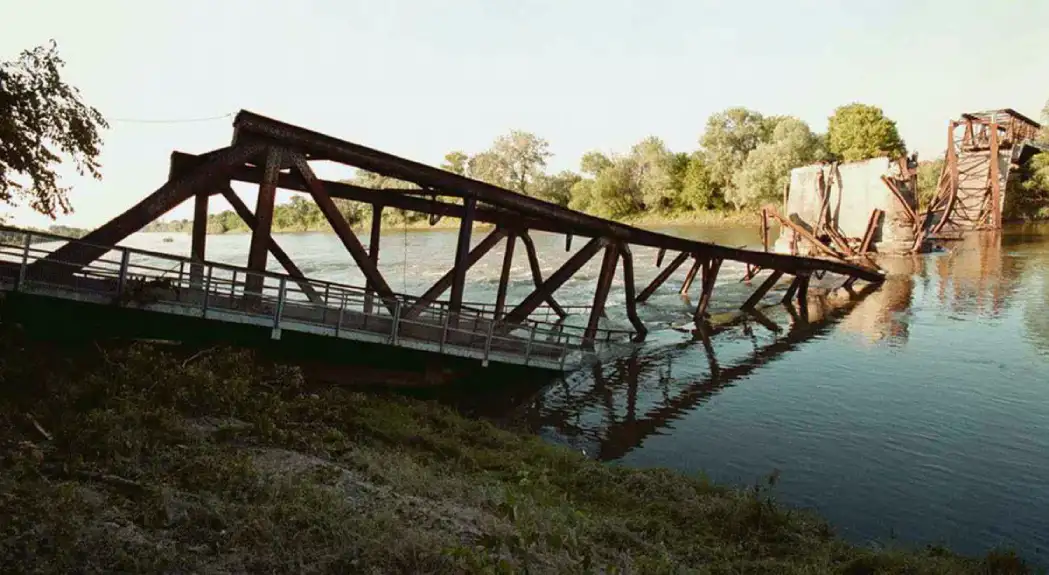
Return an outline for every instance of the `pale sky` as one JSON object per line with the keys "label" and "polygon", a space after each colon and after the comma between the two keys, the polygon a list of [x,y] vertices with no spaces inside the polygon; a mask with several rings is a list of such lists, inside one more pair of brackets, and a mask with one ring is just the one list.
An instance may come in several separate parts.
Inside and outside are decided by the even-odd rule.
{"label": "pale sky", "polygon": [[[624,151],[647,135],[659,135],[674,151],[693,151],[708,115],[738,104],[768,114],[794,114],[821,132],[835,106],[855,101],[878,105],[895,120],[909,148],[929,159],[944,152],[946,121],[965,111],[1010,107],[1037,119],[1049,95],[1049,2],[1042,0],[717,1],[545,0],[298,0],[0,0],[0,60],[13,60],[21,50],[55,39],[67,64],[64,77],[112,122],[104,137],[103,182],[71,177],[75,213],[55,223],[93,228],[126,209],[165,182],[171,150],[200,153],[229,144],[232,118],[192,123],[139,123],[120,120],[176,120],[215,117],[245,109],[434,165],[452,148],[476,153],[509,129],[529,130],[549,140],[555,154],[549,169],[575,168],[586,150]],[[46,226],[49,220],[17,211],[15,223]],[[166,217],[190,217],[193,206],[185,204]],[[252,190],[238,187],[249,206],[255,204]],[[228,208],[224,201],[213,201],[213,212]]]}

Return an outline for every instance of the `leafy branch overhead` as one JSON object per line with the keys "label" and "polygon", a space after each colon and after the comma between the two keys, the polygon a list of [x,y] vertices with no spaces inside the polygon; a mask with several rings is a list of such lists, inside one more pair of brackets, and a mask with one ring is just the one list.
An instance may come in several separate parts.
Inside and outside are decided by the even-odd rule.
{"label": "leafy branch overhead", "polygon": [[31,208],[52,218],[59,214],[71,214],[72,208],[67,195],[69,188],[60,186],[56,169],[66,156],[72,160],[78,173],[101,179],[99,159],[102,143],[99,132],[109,126],[100,112],[82,101],[79,91],[63,81],[60,72],[65,63],[59,56],[56,43],[52,41],[49,45],[26,50],[14,61],[0,63],[0,200],[14,206],[27,199]]}

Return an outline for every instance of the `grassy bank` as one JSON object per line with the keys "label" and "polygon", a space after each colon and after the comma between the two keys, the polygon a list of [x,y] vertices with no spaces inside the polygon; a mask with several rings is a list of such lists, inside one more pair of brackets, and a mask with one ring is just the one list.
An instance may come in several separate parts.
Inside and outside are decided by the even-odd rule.
{"label": "grassy bank", "polygon": [[1025,573],[1017,559],[1001,553],[970,561],[940,549],[893,551],[865,549],[842,543],[819,518],[775,505],[767,489],[730,490],[672,472],[632,470],[595,463],[574,452],[460,416],[434,404],[309,385],[296,369],[268,365],[246,352],[222,349],[181,357],[144,344],[56,351],[6,332],[0,351],[0,442],[0,572],[419,573],[874,573]]}

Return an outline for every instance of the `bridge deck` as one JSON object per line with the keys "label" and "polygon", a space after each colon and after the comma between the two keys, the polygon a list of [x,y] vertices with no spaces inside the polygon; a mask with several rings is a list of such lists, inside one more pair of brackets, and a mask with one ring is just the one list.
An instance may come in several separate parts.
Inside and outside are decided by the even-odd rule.
{"label": "bridge deck", "polygon": [[[268,328],[276,340],[284,330],[394,346],[450,356],[477,359],[485,365],[492,362],[560,371],[575,368],[589,357],[629,337],[634,332],[602,329],[592,343],[584,343],[584,328],[530,319],[508,327],[495,320],[489,306],[465,304],[458,313],[450,313],[446,302],[426,302],[405,294],[382,298],[362,288],[311,279],[303,280],[280,274],[252,272],[245,268],[209,262],[198,263],[183,257],[123,247],[110,247],[104,256],[72,273],[61,269],[62,260],[52,261],[60,267],[37,268],[31,265],[57,251],[60,243],[77,241],[48,234],[22,232],[22,242],[0,241],[0,289],[106,306],[119,306],[175,315],[204,318],[210,321],[253,325]],[[310,288],[322,295],[320,301],[312,301],[307,293]],[[261,278],[261,288],[254,288],[250,277]]]}

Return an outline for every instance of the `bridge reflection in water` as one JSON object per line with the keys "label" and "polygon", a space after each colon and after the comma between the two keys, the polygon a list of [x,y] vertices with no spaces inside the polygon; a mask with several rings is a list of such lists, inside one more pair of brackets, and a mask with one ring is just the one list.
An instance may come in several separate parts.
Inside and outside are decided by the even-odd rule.
{"label": "bridge reflection in water", "polygon": [[[909,330],[915,298],[928,298],[949,315],[976,314],[989,319],[1003,315],[1021,280],[1025,259],[1006,255],[1018,238],[996,232],[974,235],[944,246],[944,251],[933,255],[883,258],[877,263],[889,273],[879,288],[850,294],[839,291],[809,298],[808,319],[792,303],[770,306],[755,314],[740,314],[730,321],[703,331],[691,331],[691,341],[680,341],[678,334],[653,334],[651,342],[630,356],[596,366],[567,379],[518,406],[512,417],[536,431],[551,435],[602,460],[618,460],[653,436],[667,433],[676,423],[722,392],[744,380],[759,369],[802,347],[807,342],[834,334],[870,345],[906,346],[911,337]],[[694,361],[700,349],[706,362]],[[660,340],[675,340],[660,346]]]}

